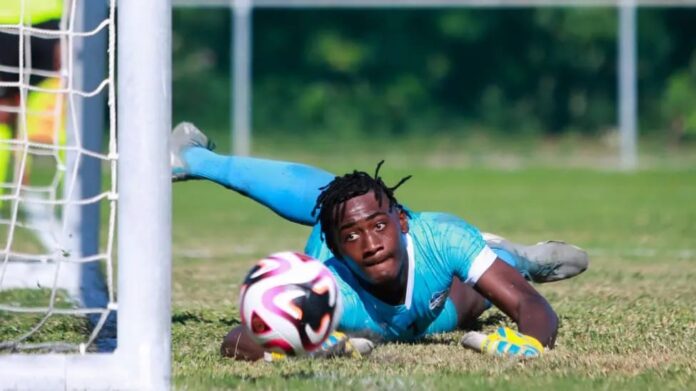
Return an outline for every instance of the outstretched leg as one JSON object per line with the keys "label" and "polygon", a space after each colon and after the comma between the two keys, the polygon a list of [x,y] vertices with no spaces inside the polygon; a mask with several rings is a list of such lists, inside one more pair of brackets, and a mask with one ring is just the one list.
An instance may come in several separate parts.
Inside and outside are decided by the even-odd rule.
{"label": "outstretched leg", "polygon": [[587,252],[576,246],[560,241],[546,241],[527,246],[509,241],[499,236],[488,233],[482,233],[487,244],[496,254],[501,259],[520,272],[526,279],[539,283],[557,281],[573,277],[585,271],[589,263]]}
{"label": "outstretched leg", "polygon": [[181,123],[173,131],[170,147],[173,180],[192,179],[207,179],[233,190],[266,206],[284,218],[297,223],[307,225],[315,225],[316,219],[312,214],[321,187],[329,183],[336,176],[326,171],[303,164],[247,157],[225,156],[214,153],[212,147],[206,136],[191,123]]}

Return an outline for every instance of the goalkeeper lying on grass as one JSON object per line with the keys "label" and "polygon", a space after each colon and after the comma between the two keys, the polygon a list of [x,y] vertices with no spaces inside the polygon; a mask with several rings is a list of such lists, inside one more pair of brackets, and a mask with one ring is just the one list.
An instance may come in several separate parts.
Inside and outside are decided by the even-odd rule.
{"label": "goalkeeper lying on grass", "polygon": [[[290,221],[314,227],[305,249],[306,254],[323,261],[336,276],[345,308],[337,328],[342,332],[375,335],[385,341],[413,341],[430,334],[469,327],[491,304],[502,310],[518,325],[519,333],[503,327],[489,336],[469,334],[461,341],[464,345],[486,353],[500,355],[534,357],[553,347],[559,320],[550,305],[527,281],[548,282],[571,277],[585,270],[588,262],[586,253],[578,248],[561,242],[544,242],[531,246],[518,245],[492,235],[482,235],[477,229],[458,217],[446,213],[413,211],[400,204],[393,193],[408,177],[392,187],[386,186],[379,176],[380,163],[374,175],[356,171],[339,177],[319,169],[299,164],[244,157],[224,156],[212,153],[207,137],[191,124],[183,123],[175,128],[171,142],[173,176],[175,180],[192,179],[208,179],[262,203]],[[255,360],[264,357],[264,352],[239,325],[224,338],[221,349],[223,355],[238,359]],[[345,338],[334,338],[325,349],[331,350],[333,345],[349,350],[370,350],[372,346],[361,339],[357,347]]]}

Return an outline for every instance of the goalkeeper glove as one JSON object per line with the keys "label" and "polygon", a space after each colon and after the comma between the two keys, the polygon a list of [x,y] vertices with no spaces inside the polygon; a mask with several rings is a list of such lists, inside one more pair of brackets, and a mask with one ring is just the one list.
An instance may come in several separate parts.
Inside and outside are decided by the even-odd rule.
{"label": "goalkeeper glove", "polygon": [[487,354],[506,357],[533,358],[541,356],[544,350],[543,345],[535,338],[517,332],[507,327],[500,327],[494,332],[488,335],[476,332],[469,332],[461,339],[461,344],[466,347]]}
{"label": "goalkeeper glove", "polygon": [[[374,347],[374,343],[368,339],[364,338],[352,338],[344,333],[337,331],[333,331],[329,336],[321,345],[319,349],[309,353],[309,357],[316,358],[349,357],[358,359],[370,354]],[[264,353],[264,360],[268,362],[272,362],[286,359],[286,355],[281,353],[271,352]]]}
{"label": "goalkeeper glove", "polygon": [[362,358],[363,355],[369,355],[374,348],[374,343],[368,339],[362,338],[352,338],[344,333],[338,331],[334,331],[330,335],[322,344],[320,348],[315,351],[310,353],[310,357],[320,358],[343,357],[358,358]]}

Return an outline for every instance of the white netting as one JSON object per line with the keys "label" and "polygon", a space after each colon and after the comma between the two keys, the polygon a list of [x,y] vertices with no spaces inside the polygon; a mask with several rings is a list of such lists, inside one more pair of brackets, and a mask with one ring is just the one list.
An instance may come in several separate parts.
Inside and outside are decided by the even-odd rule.
{"label": "white netting", "polygon": [[[3,12],[11,12],[12,6],[0,11],[0,51],[4,51],[0,65],[0,119],[4,118],[8,125],[0,125],[0,172],[0,230],[0,308],[0,352],[32,350],[83,351],[93,345],[116,308],[113,285],[113,250],[117,195],[116,188],[115,90],[114,77],[115,29],[115,0],[110,1],[108,16],[98,23],[79,30],[77,21],[79,2],[93,0],[63,0],[61,15],[47,21],[35,21],[33,2],[60,4],[60,0],[8,0],[17,3],[18,20],[12,24],[3,19]],[[82,86],[78,79],[92,64],[75,59],[90,57],[84,50],[85,43],[91,39],[108,41],[103,54],[106,59],[106,77],[92,85]],[[81,111],[89,99],[108,103],[108,120],[104,128],[84,128]],[[85,195],[85,177],[90,165],[103,173],[102,184],[97,184],[98,191]],[[85,233],[81,225],[86,221],[98,222],[101,211],[103,232]],[[60,49],[51,66],[46,66],[46,58],[47,42],[55,42]],[[98,132],[109,138],[94,148],[83,141],[95,135],[88,132]],[[7,61],[7,53],[17,53],[14,61]],[[70,335],[69,341],[59,339],[61,334]],[[86,240],[97,241],[93,246],[83,244]],[[15,39],[17,47],[7,44]],[[85,252],[91,246],[98,250]],[[42,64],[33,64],[41,57]]]}

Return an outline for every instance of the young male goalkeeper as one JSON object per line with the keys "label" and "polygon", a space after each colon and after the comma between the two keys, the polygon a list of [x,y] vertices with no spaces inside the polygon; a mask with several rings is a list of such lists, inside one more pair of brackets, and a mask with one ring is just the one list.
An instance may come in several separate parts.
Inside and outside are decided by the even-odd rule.
{"label": "young male goalkeeper", "polygon": [[[207,137],[190,123],[182,123],[175,128],[171,141],[173,180],[208,179],[262,203],[290,221],[314,227],[305,249],[307,254],[325,262],[337,278],[345,309],[337,327],[340,331],[350,334],[369,334],[386,341],[412,341],[433,333],[450,331],[470,325],[491,303],[508,315],[518,325],[519,333],[503,328],[488,336],[464,340],[465,345],[490,354],[533,357],[541,355],[545,347],[553,347],[558,325],[558,318],[549,304],[527,281],[546,282],[571,277],[585,270],[588,262],[586,253],[578,248],[561,242],[546,242],[527,247],[490,235],[487,242],[477,229],[458,217],[445,213],[412,211],[400,204],[393,193],[409,176],[391,188],[379,177],[380,162],[373,176],[358,170],[340,177],[310,166],[262,159],[219,155],[212,152]],[[223,355],[238,359],[255,360],[264,357],[264,352],[239,325],[224,338],[221,349]]]}

